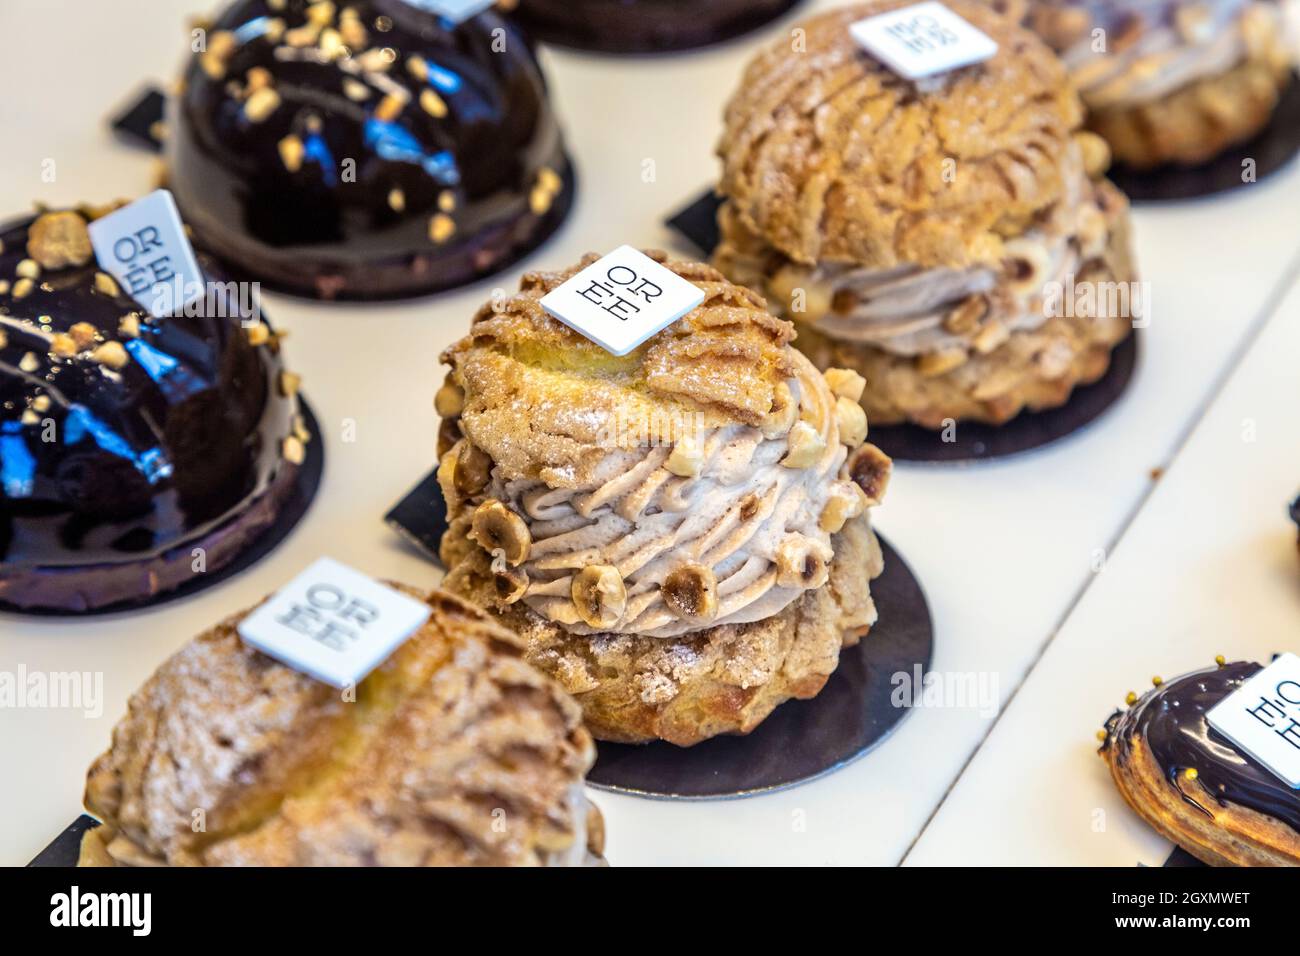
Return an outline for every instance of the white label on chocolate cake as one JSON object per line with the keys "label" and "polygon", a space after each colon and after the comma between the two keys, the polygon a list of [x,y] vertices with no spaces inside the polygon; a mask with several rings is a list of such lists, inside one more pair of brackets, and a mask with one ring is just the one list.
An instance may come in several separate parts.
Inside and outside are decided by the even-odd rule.
{"label": "white label on chocolate cake", "polygon": [[1300,657],[1288,652],[1281,655],[1209,711],[1207,717],[1209,725],[1293,788],[1300,789]]}
{"label": "white label on chocolate cake", "polygon": [[625,355],[654,335],[688,313],[703,301],[704,291],[625,244],[584,269],[545,296],[540,303],[548,313],[616,356]]}
{"label": "white label on chocolate cake", "polygon": [[898,9],[853,23],[849,29],[856,42],[867,52],[904,78],[917,80],[990,59],[999,50],[996,41],[938,2],[927,2]]}
{"label": "white label on chocolate cake", "polygon": [[205,294],[205,279],[184,231],[177,207],[170,192],[160,189],[90,223],[88,229],[98,265],[115,279],[121,288],[157,318],[173,315]]}
{"label": "white label on chocolate cake", "polygon": [[496,0],[408,0],[411,4],[455,23],[459,23],[494,6]]}
{"label": "white label on chocolate cake", "polygon": [[428,619],[431,609],[420,601],[380,584],[369,577],[330,558],[320,558],[239,623],[238,632],[245,643],[288,666],[340,689],[360,682]]}

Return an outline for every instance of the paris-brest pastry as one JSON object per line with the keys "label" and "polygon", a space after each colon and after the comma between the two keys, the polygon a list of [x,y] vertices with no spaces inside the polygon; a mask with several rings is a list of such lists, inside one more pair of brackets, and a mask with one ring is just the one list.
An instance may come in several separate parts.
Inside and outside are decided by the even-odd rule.
{"label": "paris-brest pastry", "polygon": [[1117,159],[1137,169],[1168,163],[1191,165],[1210,159],[1228,147],[1248,140],[1271,120],[1281,92],[1294,74],[1295,54],[1288,35],[1284,5],[1276,0],[1013,0],[1007,7],[1026,10],[1026,22],[1060,53],[1088,111],[1088,125],[1108,141]]}
{"label": "paris-brest pastry", "polygon": [[801,24],[802,47],[774,42],[748,65],[728,106],[721,140],[721,240],[713,263],[731,279],[758,291],[800,330],[796,344],[821,368],[850,367],[867,379],[862,402],[873,424],[912,422],[935,429],[961,419],[1001,424],[1023,411],[1061,406],[1076,386],[1096,380],[1108,369],[1113,348],[1129,334],[1142,305],[1130,256],[1127,201],[1104,177],[1108,153],[1101,138],[1080,129],[1082,110],[1062,65],[1040,39],[980,2],[953,0],[947,6],[997,43],[993,58],[918,81],[906,80],[869,54],[848,30],[854,22],[907,5],[904,0],[875,0],[828,12]]}
{"label": "paris-brest pastry", "polygon": [[103,822],[82,839],[81,865],[266,866],[357,866],[584,865],[600,862],[604,835],[600,814],[583,796],[583,778],[594,759],[594,746],[575,703],[551,680],[524,662],[518,637],[493,622],[483,611],[448,593],[400,589],[429,605],[429,619],[349,694],[288,667],[245,644],[236,629],[247,614],[235,614],[182,647],[132,696],[127,714],[114,729],[111,746],[89,768],[85,807]]}
{"label": "paris-brest pastry", "polygon": [[481,307],[468,334],[442,355],[452,369],[436,403],[444,418],[438,476],[448,504],[449,529],[442,542],[447,587],[484,604],[526,639],[528,660],[555,677],[582,705],[588,726],[601,739],[637,743],[662,738],[685,746],[721,733],[749,732],[783,700],[815,696],[837,665],[841,649],[857,642],[877,618],[869,586],[883,564],[866,512],[883,497],[890,460],[865,440],[868,422],[860,406],[861,377],[843,369],[823,374],[790,345],[794,328],[769,314],[758,294],[730,283],[711,266],[648,255],[704,292],[702,304],[624,357],[616,357],[544,312],[539,300],[599,257],[590,255],[572,269],[525,274],[517,295]]}

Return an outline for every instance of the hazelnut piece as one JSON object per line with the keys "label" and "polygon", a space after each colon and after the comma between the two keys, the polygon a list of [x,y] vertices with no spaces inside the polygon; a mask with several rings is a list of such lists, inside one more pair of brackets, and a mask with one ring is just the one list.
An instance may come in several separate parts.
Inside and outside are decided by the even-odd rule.
{"label": "hazelnut piece", "polygon": [[573,578],[571,595],[579,617],[589,626],[600,629],[607,629],[617,624],[626,609],[626,589],[621,575],[616,568],[606,565],[589,565]]}
{"label": "hazelnut piece", "polygon": [[662,586],[661,593],[668,608],[679,618],[692,624],[701,625],[710,623],[717,616],[718,602],[716,590],[717,581],[713,570],[700,564],[692,563],[681,566],[668,574]]}
{"label": "hazelnut piece", "polygon": [[531,546],[531,535],[523,519],[499,500],[489,499],[480,505],[474,512],[468,537],[486,551],[495,555],[499,552],[510,567],[517,567],[527,559]]}

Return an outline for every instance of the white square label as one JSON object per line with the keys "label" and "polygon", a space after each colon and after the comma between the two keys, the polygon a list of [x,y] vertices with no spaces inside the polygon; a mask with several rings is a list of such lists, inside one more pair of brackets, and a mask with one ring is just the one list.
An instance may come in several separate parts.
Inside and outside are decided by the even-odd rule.
{"label": "white square label", "polygon": [[616,356],[627,354],[651,337],[688,313],[704,300],[704,291],[625,244],[584,269],[545,296],[540,303],[548,313]]}
{"label": "white square label", "polygon": [[340,689],[360,682],[428,619],[431,609],[422,602],[383,585],[365,575],[330,558],[320,558],[239,623],[237,630],[244,642],[292,668]]}
{"label": "white square label", "polygon": [[449,20],[455,23],[459,23],[490,8],[495,4],[496,0],[409,0],[411,4]]}
{"label": "white square label", "polygon": [[1208,712],[1207,719],[1210,725],[1294,789],[1300,789],[1300,659],[1292,653],[1281,655]]}
{"label": "white square label", "polygon": [[90,223],[88,229],[98,264],[117,281],[120,286],[157,319],[173,315],[205,293],[205,280],[184,231],[177,207],[170,192],[161,189]]}
{"label": "white square label", "polygon": [[938,2],[925,2],[868,18],[851,24],[849,29],[856,42],[868,53],[905,78],[917,80],[990,59],[998,50],[997,42]]}

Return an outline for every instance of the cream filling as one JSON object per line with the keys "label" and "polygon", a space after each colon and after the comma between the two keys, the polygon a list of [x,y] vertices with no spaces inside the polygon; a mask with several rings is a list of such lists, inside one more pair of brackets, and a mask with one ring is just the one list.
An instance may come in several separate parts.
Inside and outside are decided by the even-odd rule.
{"label": "cream filling", "polygon": [[[673,449],[665,446],[611,451],[592,482],[578,489],[552,488],[540,481],[492,479],[487,495],[503,501],[526,520],[533,542],[523,567],[529,582],[521,600],[535,612],[577,634],[613,633],[670,638],[702,628],[678,617],[665,602],[660,590],[668,574],[686,562],[710,567],[716,578],[717,614],[707,626],[755,622],[782,611],[807,589],[802,586],[781,586],[777,581],[781,554],[803,551],[829,564],[833,556],[831,535],[820,527],[821,516],[832,497],[849,493],[848,479],[836,480],[848,452],[840,440],[835,400],[821,375],[802,354],[795,352],[796,374],[788,383],[803,421],[811,425],[825,446],[810,466],[796,468],[780,464],[790,450],[791,431],[767,438],[759,427],[735,425],[710,429],[696,437],[703,453],[697,477],[682,477],[665,468]],[[626,609],[613,627],[593,628],[580,619],[571,594],[574,576],[589,565],[613,565],[626,587]]]}
{"label": "cream filling", "polygon": [[[1278,5],[1247,0],[1217,0],[1195,6],[1174,6],[1158,3],[1136,8],[1133,14],[1143,19],[1142,33],[1132,45],[1122,50],[1097,51],[1091,32],[1060,54],[1086,103],[1093,109],[1148,102],[1161,98],[1194,81],[1228,72],[1247,59],[1251,52],[1251,37],[1272,33],[1279,39],[1284,32],[1283,12]],[[1120,21],[1103,9],[1092,8],[1095,28],[1108,29],[1113,43]],[[1253,19],[1249,32],[1246,23],[1248,17]]]}
{"label": "cream filling", "polygon": [[[1001,267],[981,266],[968,269],[926,268],[910,265],[880,270],[833,264],[809,267],[789,262],[765,281],[766,292],[784,305],[786,316],[808,324],[832,339],[864,344],[897,355],[909,357],[955,349],[987,351],[1005,341],[1006,334],[1035,330],[1047,322],[1046,291],[1054,282],[1063,286],[1089,261],[1105,252],[1110,230],[1094,191],[1081,171],[1076,174],[1080,185],[1063,199],[1059,211],[1043,226],[1004,242]],[[964,323],[953,323],[954,313],[974,296],[981,300],[971,304],[981,314]]]}

